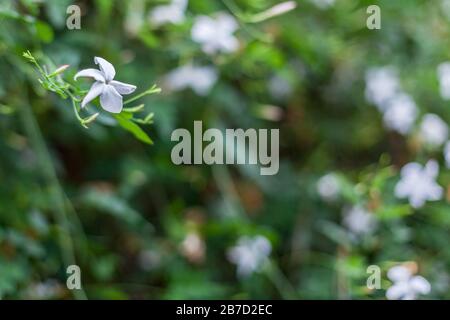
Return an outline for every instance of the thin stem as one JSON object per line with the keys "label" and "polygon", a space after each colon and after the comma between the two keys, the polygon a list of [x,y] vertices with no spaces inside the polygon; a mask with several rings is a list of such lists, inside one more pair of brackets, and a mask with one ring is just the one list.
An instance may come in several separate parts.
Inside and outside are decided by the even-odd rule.
{"label": "thin stem", "polygon": [[149,89],[127,100],[123,103],[125,105],[130,103],[145,96],[150,94],[157,93],[161,92],[161,89],[155,86],[154,86]]}
{"label": "thin stem", "polygon": [[82,126],[87,129],[88,128],[85,124],[84,122],[85,122],[81,117],[79,114],[77,106],[75,100],[71,98],[71,100],[74,111],[76,117],[79,121]]}
{"label": "thin stem", "polygon": [[244,30],[251,36],[260,41],[267,43],[272,43],[273,39],[269,36],[248,26],[247,23],[254,23],[253,21],[246,16],[232,0],[221,0],[224,4],[233,15],[241,22],[241,26],[243,30]]}
{"label": "thin stem", "polygon": [[[35,118],[27,101],[23,106],[19,108],[23,124],[26,132],[33,145],[39,161],[43,173],[49,185],[50,193],[55,207],[52,211],[60,229],[58,233],[62,258],[65,265],[67,266],[76,264],[75,254],[70,232],[70,226],[65,201],[66,201],[66,197],[57,177],[55,170],[52,164],[52,160],[45,143],[42,134]],[[88,299],[83,289],[79,290],[74,290],[73,293],[76,299]]]}
{"label": "thin stem", "polygon": [[278,266],[273,263],[269,261],[265,265],[263,270],[267,276],[272,282],[275,286],[279,292],[282,298],[287,300],[292,299],[296,299],[297,295],[294,289],[291,284],[278,267]]}

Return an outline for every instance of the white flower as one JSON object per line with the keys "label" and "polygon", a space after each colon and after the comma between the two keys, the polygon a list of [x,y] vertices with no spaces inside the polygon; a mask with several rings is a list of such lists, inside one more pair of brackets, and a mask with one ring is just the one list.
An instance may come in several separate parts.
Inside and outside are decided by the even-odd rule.
{"label": "white flower", "polygon": [[411,205],[415,208],[422,207],[426,201],[432,201],[441,200],[443,193],[443,188],[437,184],[435,180],[439,172],[439,166],[437,162],[431,159],[424,167],[418,163],[413,162],[406,165],[401,169],[401,178],[395,188],[395,196],[399,198],[408,198]]}
{"label": "white flower", "polygon": [[191,33],[192,40],[202,45],[202,50],[208,54],[214,54],[220,51],[227,53],[233,52],[237,50],[239,46],[238,39],[233,34],[238,28],[238,24],[232,16],[222,12],[215,15],[215,17],[211,17],[203,15],[196,17],[195,22],[192,28]]}
{"label": "white flower", "polygon": [[413,275],[410,269],[405,266],[400,265],[390,268],[387,274],[388,278],[394,283],[386,292],[387,299],[392,300],[415,300],[419,294],[428,294],[431,290],[431,286],[429,282],[423,277],[418,275],[414,276]]}
{"label": "white flower", "polygon": [[202,238],[195,232],[191,232],[187,234],[180,247],[182,254],[188,258],[192,262],[197,263],[202,262],[205,256],[205,252],[206,248],[205,244]]}
{"label": "white flower", "polygon": [[159,267],[161,264],[162,257],[160,253],[158,251],[154,250],[146,249],[148,250],[141,251],[138,257],[138,263],[140,267],[141,268],[146,271],[150,271],[155,269]]}
{"label": "white flower", "polygon": [[56,297],[63,293],[63,288],[57,280],[53,279],[49,279],[42,282],[32,284],[27,288],[26,292],[27,296],[31,299],[42,299],[42,300],[55,298]]}
{"label": "white flower", "polygon": [[212,87],[216,82],[218,78],[217,70],[213,67],[208,66],[200,67],[193,66],[189,64],[189,65],[182,66],[172,71],[166,76],[165,81],[166,88],[177,91],[182,90],[186,88],[190,88],[196,93],[203,96],[209,93]]}
{"label": "white flower", "polygon": [[263,236],[257,236],[252,238],[244,236],[240,238],[236,246],[229,249],[228,254],[228,259],[233,263],[237,265],[237,272],[239,276],[243,277],[248,276],[254,272],[260,270],[260,269],[268,259],[271,252],[271,245],[269,241]]}
{"label": "white flower", "polygon": [[170,4],[166,5],[157,6],[150,12],[149,17],[150,23],[156,26],[158,26],[169,23],[178,24],[182,23],[185,19],[185,11],[187,7],[188,0],[173,0]]}
{"label": "white flower", "polygon": [[393,97],[397,94],[400,89],[400,86],[396,70],[389,66],[385,66],[387,67],[373,68],[369,69],[366,73],[366,85],[365,94],[366,98],[369,102],[374,104],[381,111],[385,111],[387,108],[387,102]]}
{"label": "white flower", "polygon": [[446,167],[449,168],[450,168],[450,141],[449,141],[445,144],[444,151],[444,156],[446,163]]}
{"label": "white flower", "polygon": [[450,62],[444,62],[439,65],[437,69],[438,76],[440,88],[440,92],[441,96],[444,100],[450,100]]}
{"label": "white flower", "polygon": [[438,116],[434,114],[427,114],[423,117],[420,129],[420,135],[424,142],[428,145],[435,147],[441,146],[448,138],[448,127],[446,123]]}
{"label": "white flower", "polygon": [[283,100],[290,97],[293,91],[293,88],[289,81],[283,77],[279,76],[280,75],[276,75],[272,77],[271,77],[268,83],[268,86],[269,92],[274,98],[279,100]]}
{"label": "white flower", "polygon": [[353,206],[351,209],[346,211],[343,221],[343,223],[349,230],[351,232],[356,235],[360,235],[369,234],[373,232],[377,225],[374,215],[360,206]]}
{"label": "white flower", "polygon": [[325,9],[334,5],[335,1],[336,0],[311,0],[315,5],[321,9]]}
{"label": "white flower", "polygon": [[339,194],[340,188],[340,184],[338,179],[335,174],[329,173],[319,179],[316,186],[317,190],[317,191],[322,198],[329,201],[334,200],[336,199]]}
{"label": "white flower", "polygon": [[411,129],[417,117],[418,110],[414,101],[409,95],[402,93],[395,96],[390,100],[389,100],[387,109],[385,111],[383,119],[386,127],[402,134],[407,134]]}
{"label": "white flower", "polygon": [[74,78],[76,81],[78,77],[90,77],[96,80],[83,100],[81,104],[82,109],[85,105],[100,95],[100,103],[103,109],[112,113],[120,113],[123,107],[122,99],[122,95],[130,94],[135,91],[136,86],[113,80],[116,72],[113,65],[104,59],[96,56],[93,61],[99,66],[100,70],[94,69],[86,69],[79,71]]}

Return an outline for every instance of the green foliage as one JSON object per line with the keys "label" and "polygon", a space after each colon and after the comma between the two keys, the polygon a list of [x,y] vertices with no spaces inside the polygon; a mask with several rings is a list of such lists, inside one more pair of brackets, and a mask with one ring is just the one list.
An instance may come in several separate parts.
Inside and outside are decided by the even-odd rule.
{"label": "green foliage", "polygon": [[[6,1],[0,1],[0,298],[65,299],[79,298],[116,299],[211,299],[218,298],[383,299],[390,284],[385,272],[396,263],[410,262],[431,283],[432,291],[426,298],[450,298],[448,287],[450,255],[445,248],[450,239],[449,176],[442,150],[425,147],[420,140],[418,123],[409,135],[401,135],[384,128],[382,116],[365,98],[365,75],[368,68],[390,65],[398,70],[402,88],[417,101],[418,114],[436,113],[448,124],[450,120],[449,104],[440,96],[436,67],[450,58],[449,9],[441,10],[441,1],[376,1],[382,9],[382,30],[366,30],[366,7],[374,2],[363,0],[336,1],[334,5],[322,10],[311,1],[298,1],[298,8],[279,16],[271,16],[267,10],[280,1],[266,0],[190,1],[183,23],[155,26],[147,16],[161,1],[140,0],[126,1],[82,1],[81,30],[66,29],[66,9],[73,1]],[[170,158],[172,129],[192,127],[194,120],[202,120],[204,128],[280,128],[280,172],[275,176],[260,176],[254,166],[174,165]],[[123,111],[116,116],[103,111],[97,101],[80,110],[80,105],[89,88],[87,82],[71,80],[77,71],[92,66],[94,55],[111,60],[121,78],[139,88],[125,103]],[[403,165],[410,162],[426,163],[431,158],[441,165],[437,181],[444,191],[443,198],[415,209],[406,199],[399,199],[394,192]],[[197,15],[212,15],[219,11],[227,12],[239,20],[239,49],[233,53],[208,55],[191,38],[191,28]],[[261,271],[241,279],[227,256],[228,249],[244,236],[264,235],[273,246],[269,261]],[[169,72],[188,63],[216,67],[219,77],[209,93],[203,96],[190,89],[169,91],[164,80]],[[355,237],[342,220],[347,209],[359,205],[371,211],[378,225],[374,232]],[[83,291],[70,291],[65,287],[67,264],[78,264],[82,270]],[[322,198],[316,189],[319,178],[331,173],[340,189],[333,199]],[[379,265],[382,271],[382,289],[370,291],[366,286],[368,265]]]}

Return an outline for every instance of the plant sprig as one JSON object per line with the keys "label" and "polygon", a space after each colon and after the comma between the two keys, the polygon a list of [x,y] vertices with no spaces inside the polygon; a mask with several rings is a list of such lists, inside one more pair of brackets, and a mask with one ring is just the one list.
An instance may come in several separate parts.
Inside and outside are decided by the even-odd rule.
{"label": "plant sprig", "polygon": [[[82,99],[79,96],[85,95],[87,92],[64,80],[62,76],[63,73],[70,65],[64,65],[49,73],[45,66],[41,66],[35,57],[34,57],[28,49],[22,56],[35,66],[40,76],[38,80],[44,89],[55,93],[65,100],[70,98],[73,111],[77,120],[80,122],[81,126],[87,129],[89,124],[93,123],[101,113],[97,112],[84,117],[80,115],[81,109],[81,103]],[[149,125],[153,123],[154,114],[150,113],[141,119],[134,116],[145,109],[145,104],[140,104],[134,107],[123,108],[122,112],[114,117],[121,127],[130,132],[141,141],[151,144],[152,140],[147,135],[137,124],[144,125]],[[122,103],[125,105],[129,104],[145,96],[161,92],[161,89],[153,84],[150,88],[130,98]]]}

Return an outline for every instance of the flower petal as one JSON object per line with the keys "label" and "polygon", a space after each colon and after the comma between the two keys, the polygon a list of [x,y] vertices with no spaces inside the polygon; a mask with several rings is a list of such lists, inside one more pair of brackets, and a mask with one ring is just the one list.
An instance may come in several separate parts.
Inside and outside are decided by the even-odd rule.
{"label": "flower petal", "polygon": [[216,21],[218,28],[224,32],[230,34],[237,30],[239,25],[234,17],[229,14],[224,12],[221,12],[217,14]]}
{"label": "flower petal", "polygon": [[438,176],[439,172],[439,165],[436,160],[430,160],[426,163],[425,167],[425,171],[426,173],[429,177],[434,178]]}
{"label": "flower petal", "polygon": [[411,271],[406,267],[402,265],[398,265],[389,269],[387,275],[390,280],[396,282],[403,281],[407,281],[411,276]]}
{"label": "flower petal", "polygon": [[99,81],[96,81],[91,87],[89,91],[85,97],[84,98],[81,104],[81,108],[84,108],[86,104],[93,100],[94,99],[101,94],[105,85],[103,82]]}
{"label": "flower petal", "polygon": [[95,56],[94,61],[97,65],[99,65],[100,70],[102,71],[106,80],[107,81],[111,81],[114,77],[116,72],[114,67],[111,63],[104,59],[100,57],[96,57]]}
{"label": "flower petal", "polygon": [[420,276],[414,276],[410,281],[410,285],[414,290],[414,291],[419,293],[422,294],[428,294],[431,290],[431,286],[430,284],[424,277]]}
{"label": "flower petal", "polygon": [[109,85],[105,85],[102,93],[100,97],[100,103],[103,109],[109,112],[114,113],[120,113],[122,109],[123,105],[122,101],[122,97],[116,90],[113,86]]}
{"label": "flower petal", "polygon": [[113,80],[113,81],[110,82],[110,86],[111,84],[116,90],[119,94],[123,95],[130,94],[135,91],[136,87],[136,86],[118,81]]}
{"label": "flower petal", "polygon": [[393,285],[387,289],[386,294],[386,298],[389,300],[400,300],[404,299],[404,297],[408,295],[410,291],[410,289],[408,286],[407,282],[400,282]]}
{"label": "flower petal", "polygon": [[102,72],[96,69],[95,69],[89,68],[91,69],[85,69],[80,71],[74,76],[74,80],[77,80],[78,77],[91,77],[98,81],[105,82],[105,78]]}

